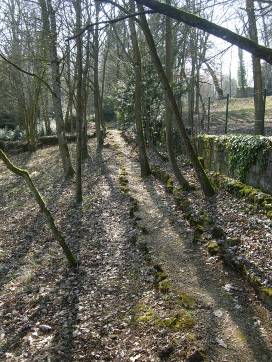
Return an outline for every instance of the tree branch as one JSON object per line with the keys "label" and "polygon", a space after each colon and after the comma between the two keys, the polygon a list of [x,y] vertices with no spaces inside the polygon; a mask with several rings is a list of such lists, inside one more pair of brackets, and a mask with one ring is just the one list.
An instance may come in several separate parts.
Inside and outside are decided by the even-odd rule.
{"label": "tree branch", "polygon": [[19,71],[27,75],[34,77],[44,84],[47,87],[51,94],[57,97],[57,96],[48,83],[43,79],[36,74],[34,73],[29,72],[21,68],[17,65],[9,60],[1,53],[0,52],[0,57],[6,62],[12,66]]}
{"label": "tree branch", "polygon": [[80,36],[87,30],[97,25],[106,24],[113,24],[130,18],[145,14],[152,14],[155,12],[152,10],[148,10],[143,12],[138,12],[130,14],[128,14],[124,16],[110,20],[101,21],[101,22],[92,23],[88,24],[83,28],[76,34],[73,36],[67,38],[66,41],[69,41],[74,39]]}
{"label": "tree branch", "polygon": [[144,5],[151,9],[155,12],[163,14],[188,25],[202,30],[237,46],[260,58],[265,60],[272,65],[272,49],[262,46],[251,40],[245,37],[239,35],[225,28],[205,19],[198,16],[176,8],[172,6],[161,3],[155,0],[135,0],[139,4]]}

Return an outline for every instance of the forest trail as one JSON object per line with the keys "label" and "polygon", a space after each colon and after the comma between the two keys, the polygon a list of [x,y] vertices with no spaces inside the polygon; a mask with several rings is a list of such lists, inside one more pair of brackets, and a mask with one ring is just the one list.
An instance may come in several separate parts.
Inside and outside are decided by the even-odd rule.
{"label": "forest trail", "polygon": [[202,337],[202,344],[212,360],[217,361],[271,361],[272,357],[271,346],[271,323],[269,323],[269,315],[256,299],[253,292],[235,272],[223,268],[221,264],[217,265],[209,261],[209,257],[202,247],[192,245],[192,232],[181,211],[176,210],[173,197],[166,192],[165,187],[152,177],[142,182],[140,176],[140,169],[139,164],[127,149],[129,147],[117,131],[112,131],[110,138],[120,149],[128,176],[130,193],[139,203],[139,210],[135,213],[138,219],[138,226],[140,230],[139,240],[147,244],[155,263],[161,265],[168,275],[174,289],[192,298],[196,304],[195,309],[198,335]]}
{"label": "forest trail", "polygon": [[201,246],[192,246],[192,231],[180,211],[176,210],[172,196],[166,192],[162,184],[152,177],[142,181],[137,156],[134,148],[126,143],[118,130],[109,130],[99,163],[95,151],[96,140],[89,140],[90,157],[84,164],[83,188],[84,192],[82,207],[76,207],[74,200],[74,181],[66,184],[62,180],[61,162],[55,147],[40,149],[34,153],[24,153],[12,157],[14,162],[28,169],[35,183],[46,200],[67,240],[80,260],[79,270],[75,273],[69,270],[63,255],[25,185],[0,164],[0,208],[2,221],[0,228],[0,360],[9,362],[50,361],[115,361],[127,362],[164,361],[202,361],[201,351],[207,361],[271,361],[271,326],[268,312],[257,299],[254,294],[236,274],[224,269],[219,261],[215,263]]}

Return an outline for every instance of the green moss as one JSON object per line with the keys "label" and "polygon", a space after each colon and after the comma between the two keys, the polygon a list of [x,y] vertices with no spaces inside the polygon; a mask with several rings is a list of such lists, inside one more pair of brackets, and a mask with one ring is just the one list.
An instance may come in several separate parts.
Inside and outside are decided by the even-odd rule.
{"label": "green moss", "polygon": [[272,204],[271,203],[267,203],[266,199],[263,204],[263,206],[266,211],[272,211]]}
{"label": "green moss", "polygon": [[188,309],[192,309],[194,308],[196,304],[195,299],[191,296],[184,292],[180,292],[178,296],[178,302],[180,302],[183,307]]}
{"label": "green moss", "polygon": [[128,194],[129,190],[128,185],[129,182],[127,178],[127,173],[124,166],[121,166],[121,168],[119,178],[120,191],[125,194]]}
{"label": "green moss", "polygon": [[154,310],[150,307],[145,307],[145,309],[141,311],[138,311],[141,313],[135,318],[137,322],[147,324],[145,323],[149,323],[154,320],[154,316],[155,316]]}
{"label": "green moss", "polygon": [[166,186],[166,187],[169,193],[173,193],[174,189],[174,181],[172,177],[171,176],[167,179]]}
{"label": "green moss", "polygon": [[168,278],[161,280],[158,284],[158,288],[160,292],[165,294],[169,292],[172,287],[172,285]]}
{"label": "green moss", "polygon": [[245,135],[214,136],[213,136],[202,135],[198,137],[200,146],[200,152],[204,158],[206,163],[208,163],[208,168],[211,161],[211,152],[216,149],[219,154],[224,151],[225,158],[229,166],[228,167],[241,181],[245,180],[249,170],[256,163],[257,159],[260,164],[261,170],[263,170],[267,167],[268,159],[268,154],[271,149],[271,141],[267,138],[261,136]]}
{"label": "green moss", "polygon": [[170,177],[171,176],[159,167],[161,166],[156,165],[152,165],[151,168],[151,172],[154,176],[165,184],[167,184],[167,182]]}
{"label": "green moss", "polygon": [[272,204],[272,196],[250,186],[245,184],[240,181],[229,178],[229,177],[213,172],[210,174],[214,182],[224,188],[228,191],[240,197],[245,197],[247,201],[248,201],[258,207],[265,208],[263,209],[267,212],[267,216],[272,219]]}
{"label": "green moss", "polygon": [[202,212],[201,215],[202,224],[206,226],[210,226],[214,224],[214,220],[213,220],[212,216],[211,216],[207,213],[206,212]]}
{"label": "green moss", "polygon": [[272,220],[272,211],[270,211],[266,213],[267,217]]}
{"label": "green moss", "polygon": [[220,248],[217,242],[215,241],[210,241],[207,245],[208,252],[212,255],[214,255],[218,254],[218,253],[220,249]]}
{"label": "green moss", "polygon": [[265,294],[267,297],[272,298],[272,288],[267,287],[263,287],[262,289],[261,287],[261,292]]}
{"label": "green moss", "polygon": [[175,331],[179,331],[183,330],[190,329],[195,325],[195,320],[191,313],[187,311],[182,311],[178,313],[167,318],[161,319],[156,319],[155,323],[159,326],[166,327]]}
{"label": "green moss", "polygon": [[264,302],[268,305],[270,306],[268,307],[272,307],[272,288],[270,287],[264,287],[260,288],[260,296]]}
{"label": "green moss", "polygon": [[197,224],[196,223],[194,231],[193,240],[194,244],[196,242],[201,242],[202,240],[202,234],[204,233],[204,229],[203,225]]}
{"label": "green moss", "polygon": [[163,271],[157,271],[155,274],[156,282],[158,283],[168,278],[168,275]]}

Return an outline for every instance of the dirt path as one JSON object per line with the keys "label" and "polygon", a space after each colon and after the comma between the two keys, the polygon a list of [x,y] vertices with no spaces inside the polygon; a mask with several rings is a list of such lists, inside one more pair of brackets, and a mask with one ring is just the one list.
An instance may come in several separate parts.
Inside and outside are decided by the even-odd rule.
{"label": "dirt path", "polygon": [[139,177],[139,163],[134,159],[129,157],[128,146],[117,131],[111,131],[111,141],[117,144],[123,154],[127,171],[131,194],[139,201],[138,222],[139,228],[145,231],[138,237],[146,242],[156,263],[162,265],[172,282],[173,288],[190,296],[197,302],[195,311],[197,322],[195,331],[212,361],[272,361],[271,344],[271,325],[269,321],[269,313],[256,299],[253,292],[234,272],[224,269],[221,264],[215,265],[203,249],[192,245],[192,234],[188,225],[181,212],[175,210],[175,206],[171,196],[165,192],[164,187],[156,180],[151,178],[143,182]]}
{"label": "dirt path", "polygon": [[269,314],[240,279],[217,263],[200,248],[191,246],[192,231],[180,212],[176,210],[172,199],[161,184],[153,178],[143,181],[139,176],[139,166],[132,148],[125,143],[118,131],[112,130],[108,136],[98,165],[95,150],[95,139],[89,142],[90,157],[84,167],[83,187],[84,191],[82,208],[74,204],[74,183],[62,183],[61,163],[56,147],[41,149],[34,154],[27,153],[14,156],[15,163],[27,167],[40,191],[44,196],[65,236],[80,260],[79,272],[74,273],[69,270],[61,252],[29,192],[22,182],[0,165],[0,207],[1,217],[5,222],[0,223],[0,360],[11,362],[48,361],[119,361],[124,362],[167,361],[271,361]]}

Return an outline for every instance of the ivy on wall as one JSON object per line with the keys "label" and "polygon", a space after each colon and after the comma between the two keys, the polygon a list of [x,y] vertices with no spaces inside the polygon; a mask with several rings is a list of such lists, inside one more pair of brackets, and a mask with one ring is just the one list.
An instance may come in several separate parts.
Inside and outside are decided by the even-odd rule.
{"label": "ivy on wall", "polygon": [[268,151],[271,150],[272,146],[271,142],[266,138],[261,136],[241,135],[231,136],[230,135],[227,145],[228,152],[230,165],[232,170],[237,170],[240,180],[244,181],[249,170],[252,165],[256,164],[257,161],[261,162],[261,170],[263,170],[267,167],[268,157]]}
{"label": "ivy on wall", "polygon": [[249,169],[258,162],[260,162],[260,168],[262,172],[267,166],[268,158],[268,154],[272,149],[272,142],[267,137],[252,135],[232,135],[226,136],[200,135],[199,137],[203,143],[206,153],[210,154],[212,148],[216,146],[217,149],[226,153],[226,157],[230,170],[237,175],[237,176],[241,181],[245,181]]}

